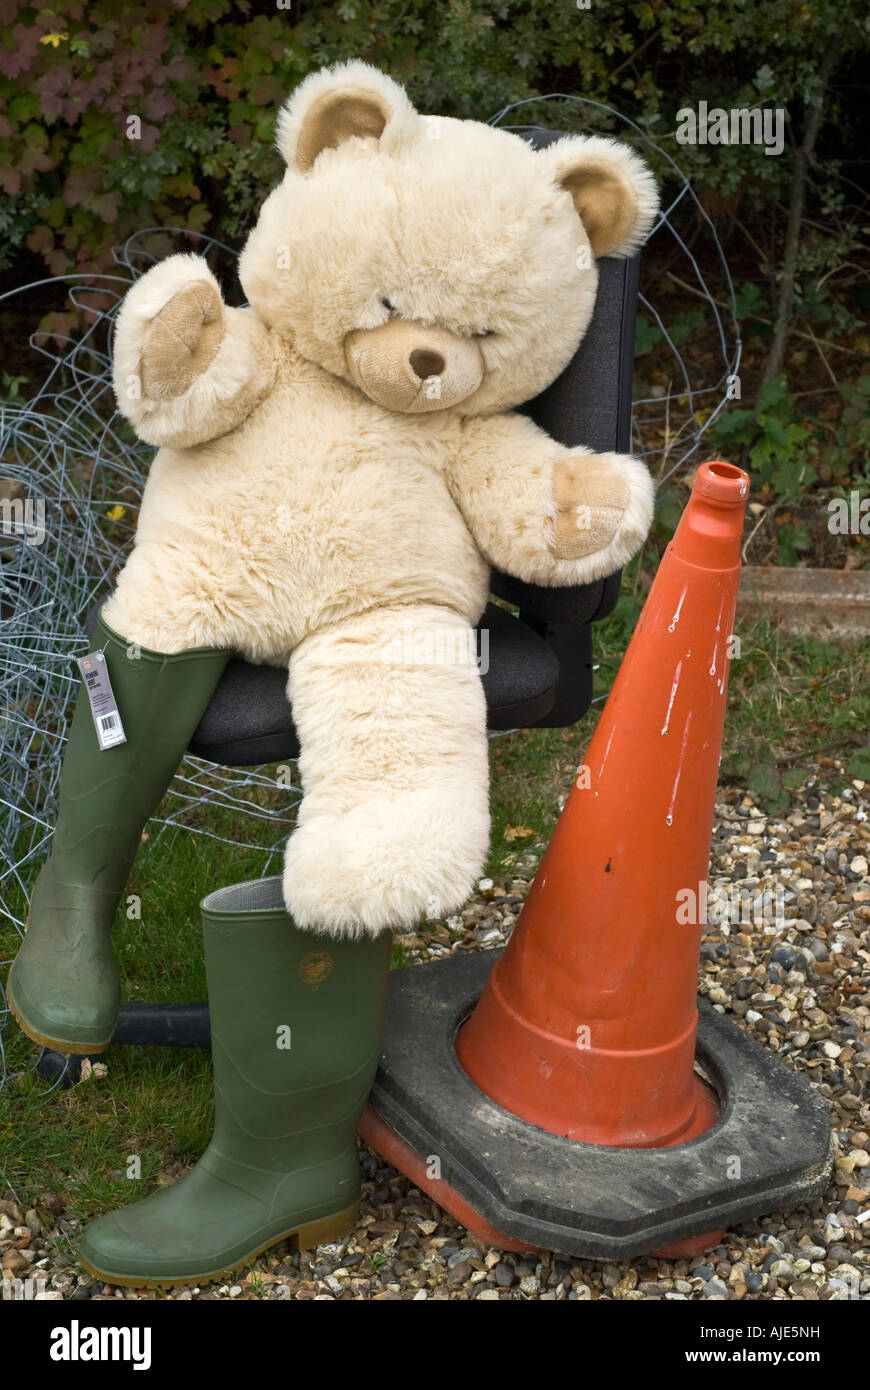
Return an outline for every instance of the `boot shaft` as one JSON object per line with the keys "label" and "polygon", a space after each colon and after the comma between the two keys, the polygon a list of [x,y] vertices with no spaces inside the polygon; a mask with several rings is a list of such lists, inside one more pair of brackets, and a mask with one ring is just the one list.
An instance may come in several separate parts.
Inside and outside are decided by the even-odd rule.
{"label": "boot shaft", "polygon": [[114,879],[123,870],[124,878],[139,841],[141,829],[161,799],[189,743],[228,660],[229,653],[203,647],[175,654],[161,654],[128,642],[98,618],[92,648],[103,656],[126,736],[126,742],[100,751],[86,692],[81,687],[71,723],[59,789],[58,822],[52,846],[53,855],[75,855],[95,870],[105,865],[108,877]]}
{"label": "boot shaft", "polygon": [[202,902],[206,970],[210,1008],[216,1101],[215,1143],[225,1157],[244,1162],[255,1139],[259,1166],[285,1166],[287,1145],[292,1143],[296,1164],[316,1163],[346,1147],[370,1090],[377,1066],[389,970],[391,941],[389,936],[337,939],[298,930],[284,907],[280,876],[216,890]]}

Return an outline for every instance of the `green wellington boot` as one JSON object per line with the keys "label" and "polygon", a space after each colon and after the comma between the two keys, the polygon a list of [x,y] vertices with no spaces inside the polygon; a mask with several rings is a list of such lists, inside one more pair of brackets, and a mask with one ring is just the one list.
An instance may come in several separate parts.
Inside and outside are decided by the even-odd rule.
{"label": "green wellington boot", "polygon": [[211,1142],[197,1165],[177,1183],[88,1226],[80,1243],[80,1260],[95,1277],[120,1285],[195,1283],[214,1279],[244,1265],[269,1246],[292,1235],[301,1249],[342,1237],[357,1220],[360,1183],[356,1128],[376,1072],[390,961],[390,933],[350,941],[298,931],[284,907],[279,876],[224,888],[203,899],[202,907],[214,1070],[215,1126]]}
{"label": "green wellington boot", "polygon": [[106,1049],[113,1035],[120,1003],[119,973],[110,942],[113,919],[146,823],[168,786],[228,659],[226,652],[203,648],[167,656],[129,643],[98,619],[91,650],[102,649],[127,741],[100,751],[86,691],[81,688],[73,717],[60,782],[58,817],[50,852],[32,891],[26,935],[7,981],[8,1004],[24,1031],[38,1043],[65,1053],[95,1053]]}

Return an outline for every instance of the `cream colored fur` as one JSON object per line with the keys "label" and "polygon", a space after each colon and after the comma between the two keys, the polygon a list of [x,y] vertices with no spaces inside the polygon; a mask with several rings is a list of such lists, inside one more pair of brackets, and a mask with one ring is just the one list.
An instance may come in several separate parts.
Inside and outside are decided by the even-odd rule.
{"label": "cream colored fur", "polygon": [[[651,522],[652,486],[644,466],[627,457],[564,449],[511,407],[538,394],[569,362],[591,318],[598,278],[581,209],[597,246],[628,254],[649,230],[657,205],[651,177],[635,155],[611,141],[571,138],[537,154],[512,134],[472,122],[420,117],[397,85],[363,63],[351,63],[306,79],[279,118],[278,143],[289,165],[284,181],[267,199],[239,263],[250,309],[219,308],[224,337],[199,340],[199,322],[214,336],[210,294],[183,294],[197,280],[219,290],[206,264],[194,256],[175,256],[154,267],[130,290],[118,318],[114,376],[120,408],[145,441],[161,445],[145,489],[134,547],[105,611],[106,622],[129,639],[168,653],[203,644],[230,648],[254,661],[288,666],[305,796],[287,855],[284,896],[300,926],[336,934],[402,928],[460,907],[484,863],[488,836],[485,713],[479,676],[468,656],[469,634],[487,602],[490,564],[536,584],[573,585],[610,573],[637,551]],[[209,363],[187,390],[174,395],[192,364]]]}
{"label": "cream colored fur", "polygon": [[442,605],[407,605],[372,610],[303,640],[291,658],[288,691],[302,748],[300,766],[305,792],[297,827],[288,844],[284,884],[286,901],[298,925],[337,933],[387,929],[427,916],[438,917],[461,908],[485,859],[489,837],[486,709],[474,655],[472,626]]}

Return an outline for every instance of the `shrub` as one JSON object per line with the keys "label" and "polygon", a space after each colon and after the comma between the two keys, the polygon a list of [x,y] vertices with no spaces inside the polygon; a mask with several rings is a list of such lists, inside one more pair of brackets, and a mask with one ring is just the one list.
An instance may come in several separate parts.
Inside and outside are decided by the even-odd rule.
{"label": "shrub", "polygon": [[[445,0],[347,0],[316,7],[303,0],[167,0],[156,9],[137,0],[51,0],[47,9],[4,1],[0,13],[3,115],[0,119],[0,180],[7,195],[0,255],[7,263],[23,245],[40,255],[54,273],[106,269],[114,241],[154,221],[237,240],[280,166],[269,144],[275,110],[303,76],[325,63],[359,55],[392,72],[426,110],[486,119],[508,103],[560,91],[611,104],[635,118],[686,165],[711,202],[731,215],[743,208],[755,216],[788,193],[789,159],[766,158],[757,147],[676,146],[673,133],[677,109],[705,98],[725,106],[758,103],[789,108],[791,142],[801,135],[805,100],[811,99],[823,49],[838,34],[838,70],[848,71],[868,42],[857,0],[770,0],[764,7],[740,3],[712,8],[692,0],[595,0],[584,10],[573,0]],[[819,195],[833,199],[831,217],[843,234],[842,190],[835,192],[838,159],[850,157],[862,100],[857,80],[849,105],[835,89],[827,105],[826,146]],[[575,129],[589,122],[590,108],[558,107],[561,122]],[[553,110],[537,104],[517,116],[520,122],[552,120]]]}

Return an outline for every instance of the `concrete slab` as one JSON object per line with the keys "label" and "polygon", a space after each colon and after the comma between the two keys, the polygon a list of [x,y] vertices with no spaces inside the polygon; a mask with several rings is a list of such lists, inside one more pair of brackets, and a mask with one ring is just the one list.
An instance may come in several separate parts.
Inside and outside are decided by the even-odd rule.
{"label": "concrete slab", "polygon": [[828,640],[835,639],[854,641],[870,637],[870,570],[797,569],[774,566],[747,566],[742,570],[738,601],[738,616],[745,617],[766,614],[772,622],[786,632]]}

